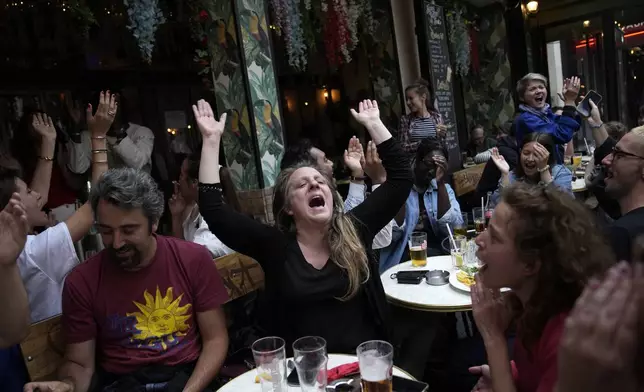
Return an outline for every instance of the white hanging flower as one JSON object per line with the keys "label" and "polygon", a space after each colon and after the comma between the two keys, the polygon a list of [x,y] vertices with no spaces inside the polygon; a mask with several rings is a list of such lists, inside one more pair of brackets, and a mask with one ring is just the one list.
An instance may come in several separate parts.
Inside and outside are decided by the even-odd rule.
{"label": "white hanging flower", "polygon": [[307,47],[304,41],[304,34],[302,26],[302,20],[300,12],[300,0],[287,0],[285,7],[287,11],[284,23],[285,25],[285,40],[289,63],[295,70],[305,70],[307,63]]}
{"label": "white hanging flower", "polygon": [[133,35],[137,41],[139,49],[144,60],[149,63],[151,62],[155,40],[155,33],[159,25],[166,21],[158,5],[158,0],[123,0],[124,4],[127,8],[129,23],[127,28],[132,31]]}
{"label": "white hanging flower", "polygon": [[362,0],[362,7],[363,23],[365,30],[368,34],[372,35],[374,31],[374,27],[373,14],[371,0]]}
{"label": "white hanging flower", "polygon": [[311,0],[304,0],[304,5],[306,10],[309,11],[311,10],[312,6]]}
{"label": "white hanging flower", "polygon": [[349,31],[351,40],[348,50],[353,51],[356,47],[359,41],[358,30],[358,19],[360,18],[362,10],[362,5],[361,1],[357,0],[349,0],[347,11],[347,27]]}

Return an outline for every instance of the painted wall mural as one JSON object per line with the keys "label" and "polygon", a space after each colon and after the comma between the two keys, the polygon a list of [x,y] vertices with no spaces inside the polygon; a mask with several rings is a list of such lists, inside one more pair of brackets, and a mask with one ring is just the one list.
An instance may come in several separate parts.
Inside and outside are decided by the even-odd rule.
{"label": "painted wall mural", "polygon": [[374,24],[373,36],[364,36],[371,69],[371,80],[376,100],[378,101],[382,120],[389,129],[397,129],[402,112],[401,97],[402,86],[400,84],[399,71],[394,39],[393,25],[389,1],[381,0],[374,0],[373,4]]}
{"label": "painted wall mural", "polygon": [[480,65],[480,73],[471,72],[467,78],[463,78],[463,85],[465,105],[468,129],[477,124],[483,125],[488,132],[504,123],[513,119],[514,113],[514,100],[512,94],[513,89],[510,64],[507,54],[506,26],[503,16],[503,9],[499,7],[490,7],[480,15],[478,45]]}
{"label": "painted wall mural", "polygon": [[233,8],[231,0],[210,0],[202,2],[209,14],[212,25],[209,31],[209,49],[211,56],[211,69],[216,100],[216,110],[218,115],[228,110],[228,123],[222,139],[224,150],[233,181],[237,190],[247,190],[259,188],[253,140],[250,133],[252,129],[249,114],[249,97],[247,96],[242,73],[246,71],[242,68],[241,55]]}
{"label": "painted wall mural", "polygon": [[265,0],[235,0],[238,13],[241,31],[243,52],[249,84],[250,100],[252,107],[250,115],[254,116],[254,121],[256,126],[258,149],[261,162],[261,172],[263,176],[264,187],[270,187],[274,185],[279,170],[279,166],[284,150],[284,138],[282,130],[283,123],[275,73],[271,51],[271,46],[266,19],[267,5]]}

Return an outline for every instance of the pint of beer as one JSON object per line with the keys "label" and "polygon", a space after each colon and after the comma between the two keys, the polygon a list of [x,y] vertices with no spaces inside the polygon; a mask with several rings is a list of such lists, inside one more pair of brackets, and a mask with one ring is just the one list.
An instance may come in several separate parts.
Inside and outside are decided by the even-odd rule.
{"label": "pint of beer", "polygon": [[393,349],[392,345],[384,341],[368,341],[357,347],[357,354],[359,362],[362,388],[362,392],[392,392],[393,353]]}
{"label": "pint of beer", "polygon": [[410,258],[414,267],[422,267],[426,266],[427,262],[427,240],[426,233],[422,232],[412,232],[409,242],[409,246]]}

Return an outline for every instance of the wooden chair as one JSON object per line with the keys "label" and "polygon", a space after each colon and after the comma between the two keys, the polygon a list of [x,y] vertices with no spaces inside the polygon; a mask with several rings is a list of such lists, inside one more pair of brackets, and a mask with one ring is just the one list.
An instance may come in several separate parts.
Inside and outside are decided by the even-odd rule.
{"label": "wooden chair", "polygon": [[61,323],[61,315],[59,315],[31,325],[28,337],[21,344],[21,348],[23,356],[31,381],[47,381],[56,380],[56,373],[59,367],[62,363],[64,352],[64,344]]}
{"label": "wooden chair", "polygon": [[239,253],[234,253],[213,260],[214,261],[226,287],[230,298],[229,302],[261,288],[264,286],[264,274],[262,269],[258,262],[249,257]]}

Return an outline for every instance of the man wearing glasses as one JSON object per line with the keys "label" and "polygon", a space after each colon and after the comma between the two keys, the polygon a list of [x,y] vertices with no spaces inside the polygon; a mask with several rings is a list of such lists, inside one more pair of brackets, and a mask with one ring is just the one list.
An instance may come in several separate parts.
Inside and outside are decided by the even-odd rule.
{"label": "man wearing glasses", "polygon": [[605,169],[605,192],[619,204],[621,216],[608,227],[608,238],[618,259],[631,261],[633,243],[637,236],[644,233],[644,126],[634,128],[618,141],[609,137],[596,105],[591,101],[592,110],[588,122],[598,147],[595,152],[595,162],[601,162]]}

